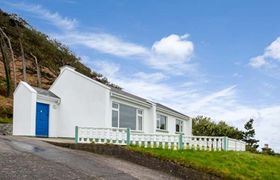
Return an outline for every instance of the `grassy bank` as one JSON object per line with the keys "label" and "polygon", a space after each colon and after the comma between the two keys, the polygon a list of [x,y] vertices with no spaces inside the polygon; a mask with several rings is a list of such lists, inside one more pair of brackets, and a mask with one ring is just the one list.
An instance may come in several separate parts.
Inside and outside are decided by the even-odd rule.
{"label": "grassy bank", "polygon": [[146,153],[164,160],[172,161],[179,164],[209,173],[217,175],[224,178],[239,179],[280,179],[280,157],[249,153],[250,152],[217,152],[197,151],[189,150],[175,151],[169,150],[157,149],[134,147],[129,147],[130,150],[139,152]]}

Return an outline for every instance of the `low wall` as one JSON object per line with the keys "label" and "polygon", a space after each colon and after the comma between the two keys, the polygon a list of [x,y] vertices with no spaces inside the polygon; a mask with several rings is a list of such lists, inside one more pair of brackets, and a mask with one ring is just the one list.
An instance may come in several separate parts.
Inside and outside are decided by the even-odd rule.
{"label": "low wall", "polygon": [[132,151],[128,149],[118,145],[102,144],[74,144],[68,143],[48,142],[51,144],[63,147],[91,152],[99,154],[108,155],[118,158],[133,162],[134,163],[153,169],[165,172],[184,179],[221,179],[220,177],[195,170],[191,168],[180,165],[170,161],[167,161],[156,158],[150,155],[139,152]]}

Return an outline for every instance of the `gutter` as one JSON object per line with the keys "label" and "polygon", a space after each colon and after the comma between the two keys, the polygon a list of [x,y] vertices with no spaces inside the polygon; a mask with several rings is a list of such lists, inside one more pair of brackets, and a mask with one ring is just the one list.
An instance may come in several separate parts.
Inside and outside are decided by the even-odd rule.
{"label": "gutter", "polygon": [[149,108],[153,107],[151,106],[153,105],[148,102],[147,101],[145,102],[132,98],[126,96],[118,93],[112,92],[111,93],[111,97],[117,98],[123,100],[136,104]]}

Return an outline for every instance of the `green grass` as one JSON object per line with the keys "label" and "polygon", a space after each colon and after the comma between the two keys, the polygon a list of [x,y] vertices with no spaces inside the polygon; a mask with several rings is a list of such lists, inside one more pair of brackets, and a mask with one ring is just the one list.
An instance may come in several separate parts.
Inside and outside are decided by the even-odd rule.
{"label": "green grass", "polygon": [[12,118],[2,117],[0,117],[0,124],[3,124],[12,123]]}
{"label": "green grass", "polygon": [[180,150],[176,151],[172,150],[161,149],[143,148],[134,146],[130,146],[129,149],[135,151],[146,153],[164,160],[172,161],[179,164],[212,174],[228,179],[280,179],[280,156],[272,156],[259,154],[255,154],[247,152],[214,152],[206,151],[184,150]]}

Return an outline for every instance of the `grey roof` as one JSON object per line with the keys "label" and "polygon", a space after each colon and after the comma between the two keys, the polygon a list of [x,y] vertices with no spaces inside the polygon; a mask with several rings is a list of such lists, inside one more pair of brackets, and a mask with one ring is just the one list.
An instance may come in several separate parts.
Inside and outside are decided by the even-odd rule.
{"label": "grey roof", "polygon": [[[111,87],[111,91],[122,95],[127,96],[134,99],[139,100],[143,102],[148,103],[150,104],[147,99],[145,99],[141,97],[137,96],[117,88]],[[173,109],[163,105],[159,103],[155,103],[157,107],[173,112],[179,114],[183,116],[188,117],[188,116]]]}
{"label": "grey roof", "polygon": [[148,103],[146,99],[143,98],[132,94],[117,88],[111,87],[111,91],[122,95],[127,96],[131,98],[135,98],[134,99],[142,101]]}
{"label": "grey roof", "polygon": [[157,107],[171,111],[181,115],[184,116],[188,117],[188,116],[173,109],[163,105],[159,103],[156,103],[156,105]]}
{"label": "grey roof", "polygon": [[55,98],[60,99],[60,98],[50,91],[48,90],[36,87],[31,87],[35,89],[33,90],[36,90],[37,93],[44,96]]}

